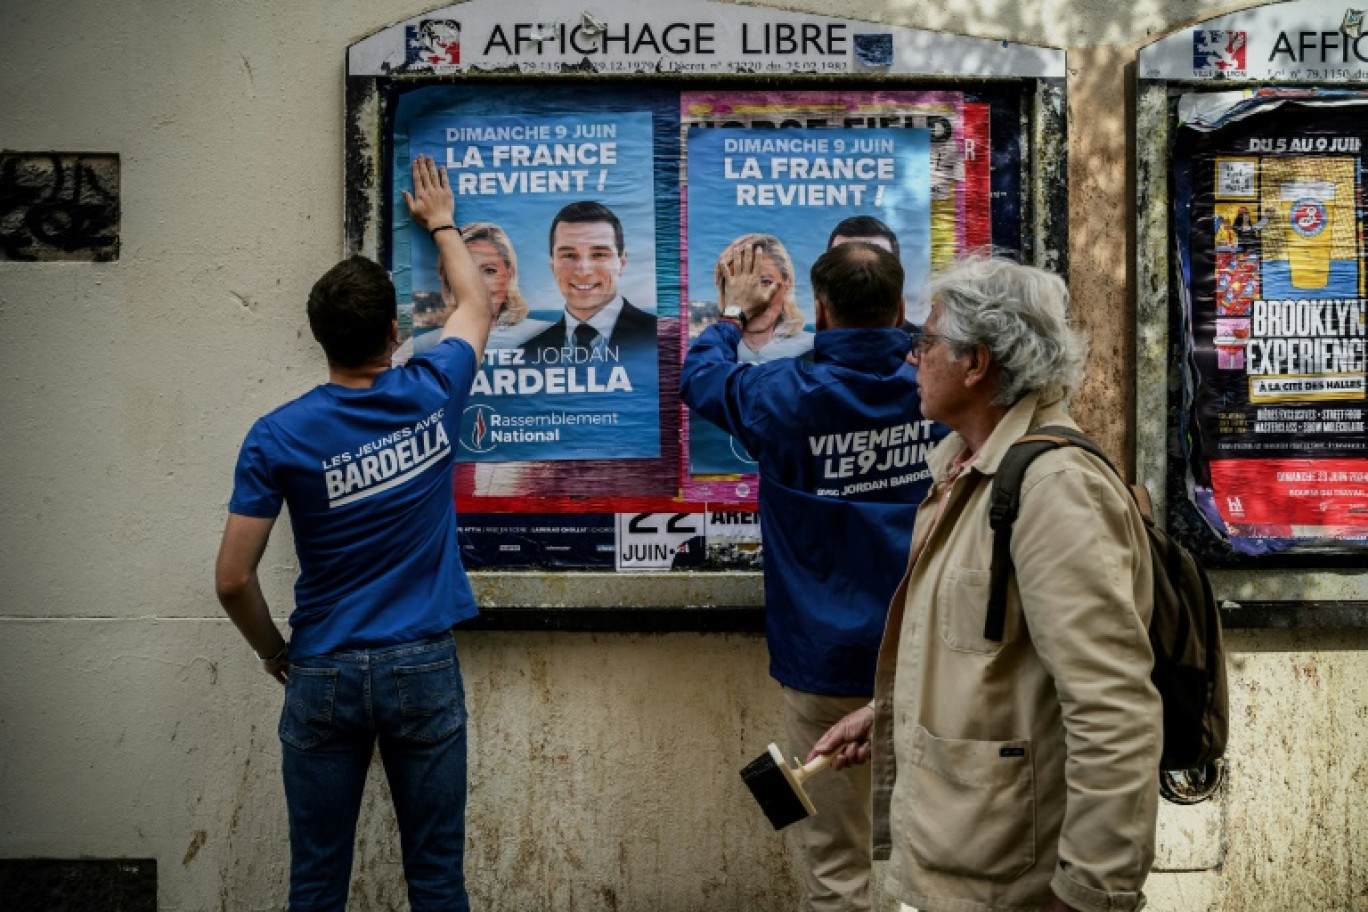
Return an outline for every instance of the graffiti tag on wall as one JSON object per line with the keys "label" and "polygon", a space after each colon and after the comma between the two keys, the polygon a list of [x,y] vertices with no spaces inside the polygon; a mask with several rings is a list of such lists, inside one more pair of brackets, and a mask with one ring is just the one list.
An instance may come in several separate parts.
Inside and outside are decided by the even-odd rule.
{"label": "graffiti tag on wall", "polygon": [[118,155],[106,154],[28,153],[0,153],[0,260],[21,261],[112,261],[118,259],[120,212]]}

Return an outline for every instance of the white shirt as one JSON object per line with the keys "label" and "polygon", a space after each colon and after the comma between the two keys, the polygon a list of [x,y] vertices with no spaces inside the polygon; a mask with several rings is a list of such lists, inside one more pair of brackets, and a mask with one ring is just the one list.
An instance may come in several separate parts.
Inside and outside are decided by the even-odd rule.
{"label": "white shirt", "polygon": [[573,341],[575,331],[581,323],[586,323],[599,333],[594,345],[607,345],[609,339],[625,303],[623,298],[619,293],[587,321],[583,321],[575,317],[567,310],[565,311],[566,331],[566,340],[568,344]]}

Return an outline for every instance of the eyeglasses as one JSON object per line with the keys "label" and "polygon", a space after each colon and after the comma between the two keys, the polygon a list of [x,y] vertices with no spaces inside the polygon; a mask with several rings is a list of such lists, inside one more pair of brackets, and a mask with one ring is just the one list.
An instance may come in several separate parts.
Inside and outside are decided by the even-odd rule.
{"label": "eyeglasses", "polygon": [[931,346],[945,338],[942,335],[922,332],[917,332],[911,335],[911,346],[909,350],[909,354],[918,358],[922,357]]}

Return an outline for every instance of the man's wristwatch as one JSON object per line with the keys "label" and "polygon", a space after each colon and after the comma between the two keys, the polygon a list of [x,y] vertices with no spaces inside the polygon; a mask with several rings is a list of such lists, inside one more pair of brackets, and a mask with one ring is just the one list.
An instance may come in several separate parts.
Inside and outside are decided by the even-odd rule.
{"label": "man's wristwatch", "polygon": [[732,305],[724,308],[722,312],[721,319],[733,322],[740,328],[744,329],[748,321],[746,314],[739,306]]}

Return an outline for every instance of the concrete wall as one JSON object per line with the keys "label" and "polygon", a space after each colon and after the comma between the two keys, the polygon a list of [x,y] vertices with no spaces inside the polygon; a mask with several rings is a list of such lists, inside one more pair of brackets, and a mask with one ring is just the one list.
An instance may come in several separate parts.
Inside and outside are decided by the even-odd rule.
{"label": "concrete wall", "polygon": [[[0,583],[0,857],[155,857],[163,910],[280,908],[286,874],[286,837],[274,726],[279,696],[215,605],[210,578],[236,447],[253,417],[323,379],[323,362],[308,333],[301,304],[310,283],[341,252],[342,50],[361,35],[426,8],[422,2],[179,3],[59,1],[8,5],[0,38],[0,148],[116,152],[122,157],[123,254],[114,264],[0,264],[0,370],[3,374]],[[734,771],[780,730],[780,709],[760,639],[744,636],[486,633],[462,638],[472,717],[470,880],[480,909],[779,910],[796,905],[790,852],[750,807]],[[1355,634],[1233,634],[1231,785],[1212,822],[1168,826],[1174,860],[1209,852],[1218,869],[1152,877],[1154,909],[1354,909],[1368,903],[1368,635]],[[1075,411],[1117,455],[1129,449],[1130,310],[1127,283],[1127,73],[1137,43],[1186,19],[1223,11],[1222,3],[1167,0],[1139,3],[967,0],[938,4],[863,1],[842,4],[841,15],[1070,47],[1072,288],[1094,342],[1093,371]],[[402,904],[395,828],[378,778],[362,820],[353,909],[392,909]],[[287,535],[278,533],[262,569],[267,594],[282,616],[289,610],[294,566]],[[786,3],[805,12],[831,12],[826,2]]]}

